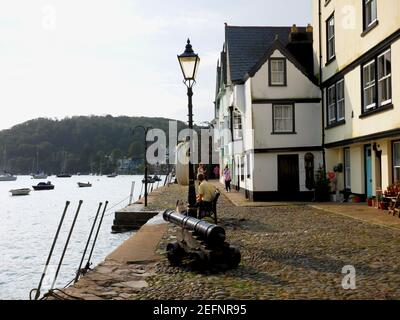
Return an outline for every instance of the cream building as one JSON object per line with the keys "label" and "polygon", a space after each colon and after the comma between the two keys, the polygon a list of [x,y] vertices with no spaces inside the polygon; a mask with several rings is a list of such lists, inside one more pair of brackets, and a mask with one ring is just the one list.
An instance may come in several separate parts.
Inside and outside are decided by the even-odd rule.
{"label": "cream building", "polygon": [[337,189],[364,196],[376,195],[377,190],[385,189],[389,184],[400,180],[400,0],[313,0],[314,49],[315,65],[316,75],[322,82],[323,93],[322,110],[324,114],[324,144],[326,151],[326,160],[327,172],[342,167],[337,173],[338,182]]}

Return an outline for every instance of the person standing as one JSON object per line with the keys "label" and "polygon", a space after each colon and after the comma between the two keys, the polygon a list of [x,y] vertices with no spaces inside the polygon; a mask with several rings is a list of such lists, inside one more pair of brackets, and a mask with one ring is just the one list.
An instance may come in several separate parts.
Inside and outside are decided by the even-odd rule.
{"label": "person standing", "polygon": [[197,172],[198,175],[201,174],[205,177],[205,180],[207,180],[206,177],[206,170],[203,164],[204,163],[199,163],[199,166]]}
{"label": "person standing", "polygon": [[217,164],[214,168],[214,177],[215,179],[219,179],[220,171],[220,170],[218,165]]}
{"label": "person standing", "polygon": [[227,192],[230,192],[231,190],[231,173],[227,164],[226,166],[223,173],[224,174],[225,188]]}

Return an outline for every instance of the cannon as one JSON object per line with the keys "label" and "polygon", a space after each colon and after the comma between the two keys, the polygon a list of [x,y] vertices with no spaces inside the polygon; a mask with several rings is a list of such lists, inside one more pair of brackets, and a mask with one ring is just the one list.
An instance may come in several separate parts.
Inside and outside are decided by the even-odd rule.
{"label": "cannon", "polygon": [[178,241],[168,244],[166,249],[169,262],[173,265],[179,265],[186,256],[193,261],[195,266],[202,269],[214,267],[225,269],[236,268],[240,262],[241,256],[239,249],[226,242],[226,235],[223,227],[192,217],[184,215],[172,210],[165,210],[163,214],[164,220],[174,224],[182,229],[178,233]]}

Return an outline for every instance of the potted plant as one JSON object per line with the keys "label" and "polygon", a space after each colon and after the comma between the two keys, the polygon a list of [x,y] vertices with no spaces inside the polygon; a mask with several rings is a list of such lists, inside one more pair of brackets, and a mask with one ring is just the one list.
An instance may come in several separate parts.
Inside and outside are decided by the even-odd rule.
{"label": "potted plant", "polygon": [[372,202],[372,207],[376,207],[377,205],[377,197],[376,196],[372,196],[371,198]]}
{"label": "potted plant", "polygon": [[371,196],[367,198],[367,202],[368,206],[372,207],[373,205],[373,197]]}
{"label": "potted plant", "polygon": [[389,201],[388,203],[387,199],[383,198],[380,203],[380,209],[384,210],[388,210],[389,208]]}

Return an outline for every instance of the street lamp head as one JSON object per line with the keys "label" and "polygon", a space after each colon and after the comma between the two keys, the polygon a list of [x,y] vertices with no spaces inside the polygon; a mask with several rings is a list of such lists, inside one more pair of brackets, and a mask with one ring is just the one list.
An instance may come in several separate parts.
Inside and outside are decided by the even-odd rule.
{"label": "street lamp head", "polygon": [[186,47],[184,52],[180,55],[178,55],[178,59],[184,78],[185,82],[189,82],[189,84],[193,84],[195,81],[198,69],[200,63],[200,59],[198,55],[193,52],[192,46],[189,39],[188,38]]}

